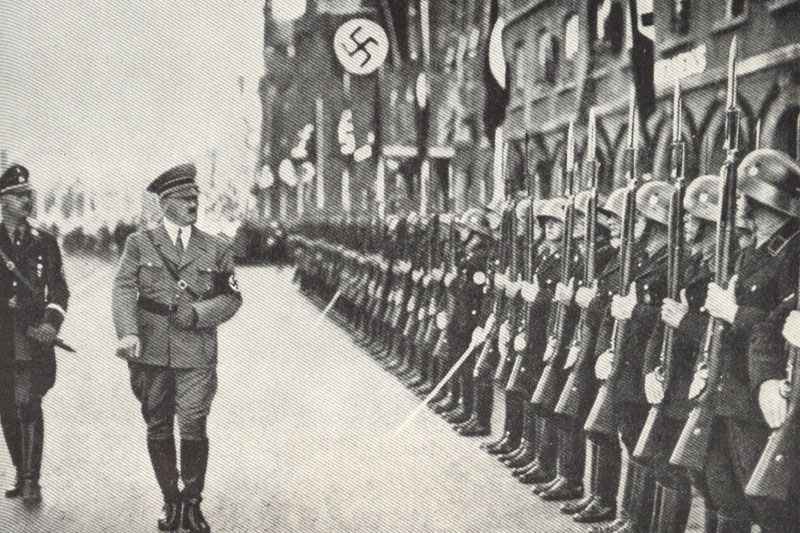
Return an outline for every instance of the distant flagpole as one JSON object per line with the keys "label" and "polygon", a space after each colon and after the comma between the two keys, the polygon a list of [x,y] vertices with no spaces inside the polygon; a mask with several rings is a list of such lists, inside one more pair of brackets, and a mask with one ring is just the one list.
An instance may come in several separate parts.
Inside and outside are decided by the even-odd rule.
{"label": "distant flagpole", "polygon": [[430,81],[428,77],[430,62],[430,31],[429,0],[419,0],[422,53],[421,69],[417,79],[416,88],[418,110],[419,114],[417,122],[418,134],[418,156],[420,160],[419,174],[420,178],[420,213],[423,217],[427,215],[429,186],[430,186],[430,163],[428,145],[431,112],[430,91]]}
{"label": "distant flagpole", "polygon": [[325,164],[324,143],[325,134],[324,119],[324,101],[322,96],[318,96],[315,103],[315,122],[316,160],[316,207],[320,210],[324,209],[325,205],[324,168]]}

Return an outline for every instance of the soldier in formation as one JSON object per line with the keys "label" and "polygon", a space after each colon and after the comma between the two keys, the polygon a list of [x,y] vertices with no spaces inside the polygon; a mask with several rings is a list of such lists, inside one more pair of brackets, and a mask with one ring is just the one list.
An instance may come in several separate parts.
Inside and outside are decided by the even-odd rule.
{"label": "soldier in formation", "polygon": [[[682,532],[687,526],[694,490],[701,495],[707,533],[749,532],[757,524],[762,532],[798,531],[799,410],[800,318],[798,303],[800,228],[800,166],[785,153],[763,147],[738,157],[736,127],[727,128],[726,161],[719,175],[685,176],[680,96],[676,88],[671,175],[642,178],[637,165],[636,133],[629,134],[628,159],[620,176],[626,183],[605,197],[598,194],[598,180],[605,180],[594,161],[594,116],[590,117],[582,174],[576,171],[574,137],[570,127],[561,196],[536,198],[528,175],[528,190],[512,191],[501,205],[422,217],[416,214],[357,224],[363,237],[348,245],[354,227],[309,229],[292,237],[300,286],[322,304],[334,300],[335,315],[376,358],[410,387],[427,400],[463,436],[488,436],[493,408],[504,408],[503,427],[482,447],[509,467],[513,475],[544,500],[561,502],[560,511],[597,532]],[[735,98],[729,98],[727,121],[737,121]],[[631,106],[630,130],[637,128],[635,105]],[[448,382],[439,383],[457,365]]]}

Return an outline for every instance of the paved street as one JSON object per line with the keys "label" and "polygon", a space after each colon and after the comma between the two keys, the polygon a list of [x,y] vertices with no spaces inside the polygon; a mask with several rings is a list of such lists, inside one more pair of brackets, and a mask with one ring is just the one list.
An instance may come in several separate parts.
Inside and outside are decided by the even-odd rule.
{"label": "paved street", "polygon": [[[478,449],[479,441],[457,437],[443,421],[426,410],[406,432],[395,436],[394,430],[418,400],[351,342],[347,334],[328,320],[319,320],[319,310],[294,289],[288,269],[239,268],[239,276],[246,302],[238,316],[221,330],[220,385],[210,421],[211,455],[204,509],[215,532],[518,532],[582,531],[559,515],[555,505],[543,504],[509,476],[506,469]],[[0,532],[154,532],[160,498],[146,454],[144,428],[128,385],[126,366],[113,356],[114,342],[110,318],[110,267],[80,266],[87,274],[67,270],[75,294],[63,335],[79,349],[79,355],[60,355],[58,384],[46,399],[46,445],[43,471],[44,503],[39,510],[28,514],[17,501],[0,500]],[[0,479],[10,483],[12,472],[5,452],[0,453]]]}

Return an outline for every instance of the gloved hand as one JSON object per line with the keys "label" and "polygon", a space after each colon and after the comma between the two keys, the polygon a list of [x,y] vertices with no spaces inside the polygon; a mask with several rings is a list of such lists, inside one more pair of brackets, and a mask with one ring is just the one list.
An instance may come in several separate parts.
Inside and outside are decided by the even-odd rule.
{"label": "gloved hand", "polygon": [[46,346],[53,345],[57,337],[57,331],[55,327],[48,323],[44,322],[36,326],[30,326],[27,330],[27,336]]}
{"label": "gloved hand", "polygon": [[634,281],[631,286],[627,296],[623,296],[617,295],[613,296],[611,306],[611,313],[614,318],[618,320],[627,320],[631,318],[633,310],[637,302],[636,285]]}
{"label": "gloved hand", "polygon": [[685,289],[680,292],[680,302],[677,301],[670,298],[664,298],[661,311],[661,318],[664,323],[674,329],[678,328],[681,322],[690,309],[686,298]]}
{"label": "gloved hand", "polygon": [[196,325],[197,319],[196,313],[191,303],[184,301],[179,301],[175,315],[175,323],[179,328],[187,330],[193,329]]}
{"label": "gloved hand", "polygon": [[765,420],[772,430],[778,428],[784,423],[787,415],[788,407],[786,398],[780,393],[783,386],[783,380],[775,379],[771,379],[763,382],[759,388],[759,404]]}
{"label": "gloved hand", "polygon": [[596,297],[597,291],[597,285],[593,285],[590,287],[581,287],[577,289],[575,296],[575,300],[579,307],[583,309],[587,309],[591,304],[592,300]]}
{"label": "gloved hand", "polygon": [[784,338],[795,347],[800,347],[800,311],[791,311],[787,317],[782,332]]}
{"label": "gloved hand", "polygon": [[728,288],[724,289],[717,284],[713,282],[708,285],[707,296],[705,306],[710,315],[714,317],[725,321],[731,324],[734,322],[738,307],[736,300],[735,290],[737,278],[736,274],[728,281]]}
{"label": "gloved hand", "polygon": [[139,348],[140,344],[139,337],[136,335],[127,335],[119,339],[117,346],[117,352],[122,352],[122,355],[127,357],[138,358],[140,354]]}

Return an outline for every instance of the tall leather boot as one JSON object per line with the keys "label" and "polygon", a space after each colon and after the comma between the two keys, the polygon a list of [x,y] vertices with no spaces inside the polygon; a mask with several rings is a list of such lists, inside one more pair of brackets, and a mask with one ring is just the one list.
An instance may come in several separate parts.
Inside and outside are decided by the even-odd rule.
{"label": "tall leather boot", "polygon": [[40,503],[42,498],[39,482],[43,448],[44,428],[43,416],[39,416],[35,421],[20,423],[21,433],[22,465],[22,483],[21,494],[24,504],[28,506],[34,506]]}
{"label": "tall leather boot", "polygon": [[584,456],[583,477],[582,482],[584,495],[582,499],[572,502],[567,502],[560,507],[560,512],[569,515],[574,515],[588,507],[595,497],[597,473],[597,454],[598,446],[589,440],[581,437],[579,432],[578,437],[582,442],[584,450]]}
{"label": "tall leather boot", "polygon": [[653,533],[683,533],[687,527],[689,514],[691,506],[691,487],[688,485],[679,489],[669,487],[659,482],[656,486],[656,490],[655,501],[656,505],[650,526],[649,531]]}
{"label": "tall leather boot", "polygon": [[614,518],[616,511],[616,502],[615,498],[620,479],[620,451],[616,440],[604,438],[599,438],[599,440],[587,439],[587,444],[594,449],[595,466],[593,470],[594,474],[592,489],[594,496],[589,504],[582,510],[573,515],[573,520],[579,523],[591,523],[602,522]]}
{"label": "tall leather boot", "polygon": [[491,424],[494,390],[494,386],[490,383],[482,383],[474,381],[474,398],[473,415],[471,419],[471,423],[467,426],[463,426],[457,431],[464,436],[485,436],[491,434]]}
{"label": "tall leather boot", "polygon": [[3,414],[2,419],[2,429],[4,437],[11,460],[16,472],[14,485],[8,488],[5,492],[5,498],[15,498],[21,496],[22,482],[22,475],[21,471],[22,465],[22,444],[20,424],[13,407]]}
{"label": "tall leather boot", "polygon": [[650,524],[651,517],[654,513],[655,484],[655,478],[654,473],[651,467],[647,465],[643,465],[631,459],[631,462],[636,472],[635,477],[635,484],[633,488],[631,512],[632,510],[632,526],[631,531],[636,532],[642,530],[646,530]]}
{"label": "tall leather boot", "polygon": [[748,519],[728,517],[720,513],[717,513],[717,526],[716,533],[750,533],[752,528],[752,522]]}
{"label": "tall leather boot", "polygon": [[452,424],[457,425],[466,423],[472,418],[474,407],[474,392],[471,368],[473,364],[463,365],[469,370],[465,372],[463,368],[456,378],[459,381],[461,393],[461,409],[457,416],[454,415],[446,419]]}
{"label": "tall leather boot", "polygon": [[166,439],[148,439],[147,446],[152,466],[164,500],[163,514],[158,520],[158,529],[162,531],[176,531],[180,525],[181,509],[180,494],[178,488],[178,474],[176,462],[176,450],[174,436]]}
{"label": "tall leather boot", "polygon": [[583,494],[583,488],[581,484],[581,474],[583,470],[583,455],[580,445],[580,440],[573,429],[557,428],[558,438],[558,453],[556,469],[557,483],[539,494],[542,499],[548,501],[562,501],[580,498]]}
{"label": "tall leather boot", "polygon": [[534,412],[530,403],[526,402],[524,409],[522,428],[522,438],[520,444],[516,450],[505,456],[501,456],[501,461],[511,468],[516,469],[528,465],[537,458],[539,447],[539,439],[540,435],[538,428],[540,424],[539,418]]}
{"label": "tall leather boot", "polygon": [[505,397],[506,408],[505,425],[502,438],[496,442],[483,447],[490,455],[499,455],[507,453],[517,448],[521,439],[522,419],[524,415],[524,410],[525,398],[520,394],[513,392],[506,392]]}
{"label": "tall leather boot", "polygon": [[[538,421],[538,447],[536,455],[536,461],[537,467],[527,472],[526,477],[530,479],[553,480],[556,474],[556,463],[558,443],[557,429],[553,421],[542,417],[537,417]],[[545,483],[534,488],[534,493],[539,493],[550,488],[550,483]]]}
{"label": "tall leather boot", "polygon": [[181,476],[184,487],[182,494],[182,528],[191,533],[210,533],[210,528],[203,515],[200,508],[208,460],[209,446],[207,438],[202,440],[181,440]]}
{"label": "tall leather boot", "polygon": [[634,515],[635,495],[634,491],[637,484],[637,478],[639,472],[635,465],[630,459],[626,451],[623,449],[621,468],[620,482],[617,493],[617,512],[616,519],[610,524],[602,526],[598,526],[590,529],[588,533],[626,533],[633,532],[634,523],[633,520]]}

